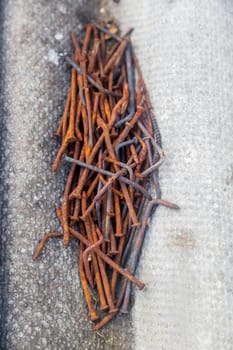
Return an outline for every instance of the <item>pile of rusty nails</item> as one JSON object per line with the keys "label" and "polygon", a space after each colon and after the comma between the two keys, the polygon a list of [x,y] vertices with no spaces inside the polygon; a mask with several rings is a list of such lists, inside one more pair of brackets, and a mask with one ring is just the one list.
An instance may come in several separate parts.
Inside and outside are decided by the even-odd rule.
{"label": "pile of rusty nails", "polygon": [[[133,30],[131,28],[122,38],[118,34],[118,27],[113,23],[94,23],[87,24],[82,47],[73,31],[70,36],[74,47],[74,54],[66,59],[71,68],[71,83],[62,117],[55,134],[61,139],[61,145],[51,169],[56,172],[61,163],[71,163],[61,207],[56,207],[56,213],[64,232],[46,232],[36,249],[32,258],[37,259],[47,240],[52,237],[63,237],[64,245],[67,246],[71,237],[79,241],[79,259],[78,264],[81,283],[91,321],[97,321],[92,330],[97,331],[108,323],[118,312],[127,313],[130,305],[132,282],[141,290],[145,285],[134,276],[147,225],[153,209],[159,205],[177,209],[176,205],[161,199],[161,195],[158,178],[158,169],[164,159],[160,134],[138,61],[133,50],[130,37]],[[152,181],[156,190],[156,198],[152,199],[149,187]],[[93,293],[98,293],[98,305],[94,305]]]}

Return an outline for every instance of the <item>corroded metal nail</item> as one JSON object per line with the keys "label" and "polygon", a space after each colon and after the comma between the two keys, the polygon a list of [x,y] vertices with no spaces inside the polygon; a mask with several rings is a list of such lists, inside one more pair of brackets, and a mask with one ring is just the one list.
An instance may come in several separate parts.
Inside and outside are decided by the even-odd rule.
{"label": "corroded metal nail", "polygon": [[[105,175],[112,176],[117,175],[109,171],[102,169],[90,164],[79,161],[65,155],[64,160],[68,162],[73,162],[77,164],[93,171],[101,173]],[[135,182],[131,181],[128,179],[122,176],[118,176],[120,181],[125,183],[126,184],[131,185],[136,189],[141,192],[149,199],[151,199],[151,195],[141,186]]]}
{"label": "corroded metal nail", "polygon": [[[87,78],[89,82],[90,83],[96,88],[100,91],[114,96],[119,97],[122,95],[115,93],[114,93],[105,88],[97,83],[90,75],[87,75]],[[83,74],[83,72],[80,66],[76,63],[69,57],[67,55],[66,59],[69,64],[74,68],[76,69],[76,70],[79,74]]]}
{"label": "corroded metal nail", "polygon": [[50,233],[46,233],[37,246],[37,247],[33,255],[33,260],[35,260],[40,254],[49,238],[55,237],[59,237],[63,236],[63,233],[59,232],[48,232]]}
{"label": "corroded metal nail", "polygon": [[108,61],[104,68],[104,74],[106,74],[112,67],[117,65],[119,62],[127,46],[129,41],[129,37],[133,30],[134,29],[132,29],[128,31],[125,37],[124,36],[120,44],[116,50],[112,55]]}
{"label": "corroded metal nail", "polygon": [[124,124],[126,122],[130,121],[133,117],[135,113],[135,89],[134,76],[132,64],[131,49],[131,48],[129,45],[126,49],[125,55],[126,57],[126,65],[127,75],[129,86],[129,113],[127,116],[115,123],[115,127],[117,128]]}
{"label": "corroded metal nail", "polygon": [[[119,265],[117,264],[110,258],[99,249],[98,248],[94,248],[95,253],[100,256],[100,257],[103,260],[114,269],[115,269],[126,278],[130,280],[133,283],[140,289],[143,289],[145,285],[140,281],[133,275],[124,269]],[[81,233],[70,227],[70,231],[74,237],[75,237],[82,242],[87,246],[90,246],[92,243],[81,234]]]}
{"label": "corroded metal nail", "polygon": [[125,123],[125,126],[121,133],[120,133],[118,137],[114,142],[114,146],[115,146],[120,143],[124,141],[127,137],[131,130],[138,121],[142,114],[144,110],[143,107],[139,106],[138,107],[136,112],[131,120],[131,121]]}
{"label": "corroded metal nail", "polygon": [[84,250],[83,255],[83,261],[86,273],[87,278],[92,288],[94,288],[94,285],[91,273],[90,271],[88,257],[90,253],[95,247],[99,247],[103,241],[103,236],[102,234],[98,229],[97,233],[99,236],[99,240]]}
{"label": "corroded metal nail", "polygon": [[[127,269],[132,273],[134,273],[137,266],[138,259],[141,249],[145,234],[145,232],[148,222],[149,217],[154,206],[159,204],[173,209],[178,209],[180,208],[176,205],[167,201],[159,199],[155,199],[151,201],[150,201],[145,211],[140,229],[135,238],[134,245],[129,258],[129,262],[127,265]],[[126,312],[128,306],[129,300],[129,294],[127,294],[125,298],[126,298],[125,302],[123,302],[124,306],[124,312]]]}
{"label": "corroded metal nail", "polygon": [[92,201],[89,207],[88,207],[80,218],[83,220],[85,220],[87,216],[88,216],[95,206],[97,201],[101,198],[106,191],[108,191],[109,188],[112,184],[118,177],[124,173],[121,169],[120,171],[111,177],[107,182],[96,195]]}
{"label": "corroded metal nail", "polygon": [[124,141],[120,143],[118,143],[115,147],[115,151],[118,159],[120,158],[119,153],[119,152],[121,148],[132,144],[136,145],[137,143],[137,138],[135,137],[129,140],[125,141]]}
{"label": "corroded metal nail", "polygon": [[113,33],[103,26],[95,22],[92,22],[93,25],[101,31],[106,34],[107,34],[119,42],[121,42],[122,41],[121,37],[120,37],[114,33]]}
{"label": "corroded metal nail", "polygon": [[[76,164],[74,163],[73,163],[70,170],[65,188],[65,189],[62,202],[62,220],[63,224],[64,236],[63,241],[65,246],[67,246],[69,242],[70,235],[69,230],[69,195],[72,183],[75,173]],[[74,159],[77,159],[79,155],[80,151],[80,142],[78,141],[75,146],[74,155]]]}
{"label": "corroded metal nail", "polygon": [[83,256],[82,258],[84,246],[83,243],[80,243],[79,262],[79,267],[80,279],[82,286],[85,298],[89,312],[91,321],[96,321],[99,319],[98,315],[97,315],[92,302],[90,293],[88,288],[88,284],[86,278],[83,266]]}

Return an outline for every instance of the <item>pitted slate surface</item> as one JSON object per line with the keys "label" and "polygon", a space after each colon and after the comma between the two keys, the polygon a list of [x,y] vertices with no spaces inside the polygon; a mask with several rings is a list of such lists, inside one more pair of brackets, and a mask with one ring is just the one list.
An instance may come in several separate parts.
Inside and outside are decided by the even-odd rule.
{"label": "pitted slate surface", "polygon": [[181,208],[179,213],[160,207],[151,222],[143,250],[138,275],[146,284],[146,290],[136,292],[136,301],[133,311],[133,322],[135,329],[136,350],[187,350],[233,350],[233,295],[232,288],[233,266],[232,204],[233,192],[233,106],[232,102],[233,76],[233,3],[229,0],[156,0],[135,1],[131,0],[122,0],[118,5],[111,2],[102,6],[102,12],[111,13],[119,22],[124,31],[133,26],[135,30],[132,36],[163,136],[163,143],[167,158],[161,169],[161,181],[163,197],[176,202]]}
{"label": "pitted slate surface", "polygon": [[63,55],[71,51],[69,33],[72,29],[80,34],[84,23],[94,16],[98,16],[98,1],[81,1],[7,0],[4,5],[4,35],[3,39],[4,79],[3,93],[4,111],[2,121],[6,126],[2,139],[3,153],[2,158],[4,165],[1,179],[2,183],[1,192],[2,217],[1,254],[2,259],[1,276],[2,307],[1,348],[5,350],[68,349],[134,349],[130,317],[120,317],[99,334],[94,334],[91,329],[79,281],[77,266],[77,244],[72,243],[66,250],[59,239],[50,241],[37,262],[32,262],[32,253],[38,241],[46,231],[53,231],[59,228],[54,212],[54,205],[59,202],[64,185],[64,170],[60,170],[56,175],[52,174],[51,166],[58,144],[53,135],[62,112],[68,88],[69,69],[64,62]]}

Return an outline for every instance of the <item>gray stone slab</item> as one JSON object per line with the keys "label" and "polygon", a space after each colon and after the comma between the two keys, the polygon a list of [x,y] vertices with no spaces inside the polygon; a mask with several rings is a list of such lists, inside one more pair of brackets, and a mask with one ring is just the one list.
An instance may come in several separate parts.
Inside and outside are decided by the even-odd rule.
{"label": "gray stone slab", "polygon": [[2,133],[1,143],[2,149],[1,202],[2,229],[1,238],[1,348],[10,350],[63,349],[133,349],[133,338],[130,317],[118,317],[115,322],[97,335],[91,331],[92,326],[89,322],[86,308],[80,285],[77,267],[77,244],[73,243],[65,250],[60,240],[53,240],[48,243],[44,252],[37,262],[32,262],[32,254],[38,241],[46,231],[53,231],[59,229],[54,210],[55,203],[59,203],[64,185],[64,170],[60,169],[56,175],[52,174],[51,167],[58,145],[53,135],[62,112],[68,88],[70,70],[64,62],[63,56],[71,51],[69,32],[73,30],[80,34],[84,23],[96,14],[99,1],[81,1],[7,0],[4,7],[4,31],[2,56],[4,60],[4,86],[0,87],[4,94],[4,112],[1,119]]}
{"label": "gray stone slab", "polygon": [[233,81],[233,3],[229,0],[194,1],[180,0],[147,0],[143,1],[123,0],[117,5],[111,2],[102,6],[102,12],[108,14],[108,10],[119,22],[124,31],[133,26],[135,30],[132,36],[163,136],[163,144],[167,157],[166,161],[160,172],[163,197],[176,202],[181,208],[179,214],[160,207],[151,222],[144,246],[138,275],[146,284],[146,290],[136,292],[136,301],[133,311],[133,322],[135,329],[136,350],[187,350],[231,350],[233,346],[233,297],[232,288],[233,266],[232,204],[233,192],[233,105],[232,101]]}

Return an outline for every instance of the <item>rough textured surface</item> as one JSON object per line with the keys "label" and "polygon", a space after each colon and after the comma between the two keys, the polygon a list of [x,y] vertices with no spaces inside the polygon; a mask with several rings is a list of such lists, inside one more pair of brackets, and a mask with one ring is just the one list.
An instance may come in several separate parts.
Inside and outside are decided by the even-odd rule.
{"label": "rough textured surface", "polygon": [[[6,203],[7,191],[6,187],[3,182],[3,176],[1,176],[0,187],[0,196],[1,200],[0,203],[0,216],[1,220],[0,231],[0,333],[1,335],[0,340],[4,337],[5,332],[2,326],[5,324],[6,308],[4,307],[6,299],[7,293],[7,285],[6,281],[7,277],[6,261],[5,246],[5,237],[4,232],[6,224],[6,220],[2,220],[6,212]],[[3,44],[3,19],[4,15],[3,6],[3,2],[0,2],[0,129],[2,134],[5,134],[5,121],[6,119],[3,112],[4,108],[4,100],[3,96],[4,86],[4,82],[3,75],[4,77],[3,60],[3,56],[1,51]],[[4,167],[5,163],[5,141],[1,134],[0,141],[0,164],[1,172]],[[1,341],[0,344],[1,347]]]}
{"label": "rough textured surface", "polygon": [[[161,349],[172,350],[231,350],[233,342],[233,291],[232,287],[233,267],[232,205],[233,191],[233,117],[232,91],[233,87],[233,4],[231,0],[214,0],[210,1],[194,0],[148,0],[142,1],[122,0],[119,5],[109,2],[111,14],[119,21],[125,32],[131,26],[135,27],[133,39],[160,126],[167,159],[161,170],[161,183],[164,198],[174,201],[182,207],[179,214],[160,207],[151,223],[140,262],[139,277],[148,285],[143,292],[136,292],[136,301],[133,311],[133,322],[136,329],[135,340],[137,350]],[[103,7],[102,12],[107,12],[107,7]]]}
{"label": "rough textured surface", "polygon": [[1,244],[1,348],[5,350],[40,349],[133,349],[129,317],[120,317],[105,330],[97,334],[92,333],[79,281],[77,266],[77,246],[74,242],[66,250],[59,239],[50,241],[37,262],[32,262],[32,253],[38,241],[45,232],[58,229],[58,224],[54,212],[54,204],[59,202],[64,184],[62,180],[65,170],[60,170],[55,176],[51,171],[51,166],[58,144],[53,135],[64,106],[67,91],[70,70],[64,62],[63,55],[70,51],[70,43],[69,34],[71,30],[81,33],[82,24],[95,15],[98,5],[98,1],[92,1],[92,7],[88,1],[36,1],[10,0],[5,2],[4,37],[3,47],[4,57],[4,86],[0,86],[4,93],[4,112],[1,119],[1,125],[6,125],[1,143],[5,153],[1,153],[4,170],[2,175],[1,200],[2,227]]}
{"label": "rough textured surface", "polygon": [[[63,187],[61,170],[55,177],[50,170],[56,147],[56,140],[50,138],[61,113],[68,84],[68,71],[61,55],[70,50],[68,34],[71,29],[78,31],[87,17],[92,15],[97,3],[88,1],[37,1],[7,0],[5,4],[4,39],[4,81],[0,79],[0,125],[3,136],[0,141],[2,174],[0,212],[2,221],[0,266],[1,348],[5,350],[38,349],[112,349],[167,350],[231,350],[233,341],[233,292],[232,285],[233,269],[232,206],[233,184],[233,117],[232,93],[233,87],[233,6],[231,0],[171,0],[143,1],[123,0],[117,5],[110,1],[99,9],[102,16],[109,11],[119,20],[123,29],[135,26],[133,38],[162,132],[167,159],[161,171],[161,180],[164,198],[176,201],[182,208],[179,214],[160,207],[151,223],[138,273],[147,286],[143,292],[136,292],[136,302],[132,312],[133,324],[123,316],[101,333],[105,338],[92,334],[79,284],[76,263],[76,244],[65,250],[59,240],[51,241],[37,263],[32,263],[31,256],[36,243],[43,233],[57,227],[53,204],[58,201]],[[2,27],[3,1],[0,1],[0,22]],[[135,329],[135,343],[131,334]],[[0,41],[2,45],[2,30],[0,30]]]}

